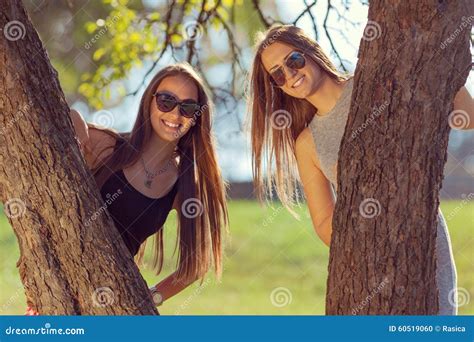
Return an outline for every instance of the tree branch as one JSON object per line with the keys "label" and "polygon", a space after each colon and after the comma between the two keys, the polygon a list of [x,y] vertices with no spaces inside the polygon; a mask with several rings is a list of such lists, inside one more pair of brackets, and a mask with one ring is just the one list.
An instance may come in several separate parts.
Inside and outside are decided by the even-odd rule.
{"label": "tree branch", "polygon": [[269,28],[272,24],[267,20],[263,14],[263,13],[260,7],[259,0],[252,0],[254,7],[258,14],[261,20],[265,27],[265,28]]}

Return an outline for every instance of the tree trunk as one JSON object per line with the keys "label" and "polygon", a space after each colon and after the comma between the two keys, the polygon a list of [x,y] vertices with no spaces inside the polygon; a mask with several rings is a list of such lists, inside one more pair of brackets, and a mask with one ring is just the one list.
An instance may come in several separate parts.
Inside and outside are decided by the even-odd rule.
{"label": "tree trunk", "polygon": [[51,66],[43,46],[21,2],[16,0],[2,0],[0,4],[0,26],[3,30],[0,39],[0,129],[0,199],[18,240],[21,254],[18,265],[28,301],[40,314],[53,315],[65,314],[70,315],[144,314],[149,315],[157,314],[146,284],[106,210],[93,178],[87,169],[74,135],[68,107],[58,81],[56,72]]}
{"label": "tree trunk", "polygon": [[456,92],[465,84],[471,65],[469,36],[473,19],[473,1],[449,1],[419,0],[415,1],[370,2],[368,23],[360,46],[358,63],[355,73],[350,112],[341,145],[338,166],[338,189],[331,244],[326,309],[326,314],[392,314],[415,315],[438,314],[438,292],[435,279],[436,271],[435,249],[439,195],[447,153],[447,146],[450,127],[448,119]]}

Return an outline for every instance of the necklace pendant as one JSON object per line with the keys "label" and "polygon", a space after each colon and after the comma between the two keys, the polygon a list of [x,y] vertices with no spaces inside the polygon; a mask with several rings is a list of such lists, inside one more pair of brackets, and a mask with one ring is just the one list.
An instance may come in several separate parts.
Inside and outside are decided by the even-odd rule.
{"label": "necklace pendant", "polygon": [[147,188],[151,188],[152,179],[147,179],[144,183],[144,184]]}

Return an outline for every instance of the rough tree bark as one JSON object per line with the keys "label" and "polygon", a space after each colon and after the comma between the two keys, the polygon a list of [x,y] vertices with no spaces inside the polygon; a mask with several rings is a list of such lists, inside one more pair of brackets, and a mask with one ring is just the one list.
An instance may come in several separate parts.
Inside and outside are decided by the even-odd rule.
{"label": "rough tree bark", "polygon": [[56,72],[52,67],[42,44],[21,2],[16,0],[2,0],[0,4],[0,26],[3,30],[0,40],[0,200],[4,203],[6,213],[17,237],[21,254],[18,265],[28,301],[40,314],[93,315],[122,314],[147,315],[157,314],[146,284],[114,226],[113,221],[102,207],[103,203],[94,181],[87,169],[74,135],[68,107],[58,81]]}
{"label": "rough tree bark", "polygon": [[420,0],[412,1],[370,2],[368,23],[360,47],[349,116],[341,146],[338,165],[338,192],[333,224],[326,306],[326,314],[435,314],[439,311],[435,277],[436,272],[435,247],[439,195],[447,153],[448,135],[450,131],[448,120],[455,94],[466,81],[471,65],[469,36],[473,17],[473,3],[466,1],[451,1]]}

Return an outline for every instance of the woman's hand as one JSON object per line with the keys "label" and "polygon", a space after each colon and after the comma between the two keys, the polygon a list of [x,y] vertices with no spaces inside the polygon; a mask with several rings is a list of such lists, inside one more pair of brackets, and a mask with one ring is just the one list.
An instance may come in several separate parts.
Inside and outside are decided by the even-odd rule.
{"label": "woman's hand", "polygon": [[162,305],[163,301],[164,300],[162,295],[158,290],[156,286],[153,286],[149,288],[154,303],[156,307]]}
{"label": "woman's hand", "polygon": [[180,281],[177,277],[177,272],[170,275],[159,283],[154,286],[150,287],[150,290],[155,303],[157,306],[162,304],[166,300],[172,297],[183,290],[191,284],[193,283],[193,281],[187,282]]}
{"label": "woman's hand", "polygon": [[34,310],[34,309],[29,306],[28,305],[25,315],[30,316],[36,316],[40,314]]}

